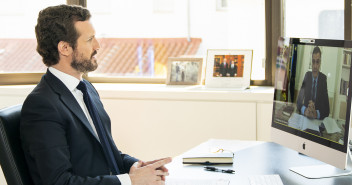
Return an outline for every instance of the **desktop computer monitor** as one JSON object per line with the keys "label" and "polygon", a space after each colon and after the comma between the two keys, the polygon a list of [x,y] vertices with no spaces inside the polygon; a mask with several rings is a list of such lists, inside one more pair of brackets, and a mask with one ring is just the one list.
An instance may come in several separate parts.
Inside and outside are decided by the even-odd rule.
{"label": "desktop computer monitor", "polygon": [[338,169],[346,169],[348,160],[350,161],[348,144],[349,138],[351,101],[351,74],[352,41],[317,39],[287,38],[280,38],[278,44],[275,77],[275,84],[272,123],[271,133],[272,141],[324,162],[331,165],[296,168],[290,169],[308,178],[318,178],[339,175],[333,173],[350,174],[350,171]]}

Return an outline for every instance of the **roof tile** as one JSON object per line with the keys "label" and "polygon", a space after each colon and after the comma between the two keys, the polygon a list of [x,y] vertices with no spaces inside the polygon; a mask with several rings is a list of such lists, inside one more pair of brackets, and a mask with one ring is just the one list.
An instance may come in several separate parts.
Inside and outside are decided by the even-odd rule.
{"label": "roof tile", "polygon": [[[164,75],[168,57],[179,57],[183,55],[195,55],[198,51],[201,40],[200,38],[193,38],[189,41],[185,38],[101,38],[99,40],[101,47],[97,55],[97,58],[99,65],[98,69],[93,73],[109,75],[118,75],[137,76],[141,75],[145,76],[156,75]],[[42,62],[42,58],[36,51],[36,39],[0,39],[0,72],[45,72],[46,67]],[[154,66],[153,70],[150,69]]]}

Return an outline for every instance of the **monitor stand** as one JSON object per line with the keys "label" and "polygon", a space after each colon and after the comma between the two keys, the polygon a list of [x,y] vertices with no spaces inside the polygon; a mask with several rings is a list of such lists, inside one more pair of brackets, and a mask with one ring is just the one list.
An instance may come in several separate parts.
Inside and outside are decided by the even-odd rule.
{"label": "monitor stand", "polygon": [[352,162],[350,149],[348,149],[347,156],[347,163],[346,170],[343,170],[327,164],[325,165],[304,166],[300,167],[294,167],[290,168],[290,170],[298,174],[310,179],[314,179],[325,178],[343,176],[352,174]]}

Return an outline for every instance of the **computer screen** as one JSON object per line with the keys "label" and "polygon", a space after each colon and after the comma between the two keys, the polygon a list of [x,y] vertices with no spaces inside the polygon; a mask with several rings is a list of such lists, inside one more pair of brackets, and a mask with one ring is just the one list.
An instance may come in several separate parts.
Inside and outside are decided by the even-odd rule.
{"label": "computer screen", "polygon": [[352,41],[317,39],[289,38],[280,38],[278,44],[275,77],[275,85],[272,124],[271,136],[273,141],[280,144],[339,168],[345,169],[348,155],[348,134],[350,126],[351,92],[350,88]]}

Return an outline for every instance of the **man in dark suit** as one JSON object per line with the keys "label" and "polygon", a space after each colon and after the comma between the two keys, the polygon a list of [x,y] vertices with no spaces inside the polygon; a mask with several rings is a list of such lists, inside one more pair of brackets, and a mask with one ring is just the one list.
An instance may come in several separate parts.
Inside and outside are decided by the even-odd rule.
{"label": "man in dark suit", "polygon": [[170,162],[172,158],[166,158],[148,162],[144,162],[119,151],[114,142],[111,135],[111,123],[95,88],[87,81],[82,78],[83,74],[95,70],[98,66],[95,56],[100,47],[95,35],[95,31],[90,21],[90,14],[87,9],[77,6],[60,5],[46,8],[40,12],[35,30],[38,44],[37,51],[43,58],[44,65],[48,66],[48,70],[39,83],[26,99],[22,107],[20,130],[22,145],[31,176],[36,185],[52,184],[59,185],[120,185],[165,184],[165,177],[168,173],[164,165]]}
{"label": "man in dark suit", "polygon": [[237,61],[235,58],[235,61],[231,60],[229,67],[229,71],[230,77],[234,77],[237,76]]}
{"label": "man in dark suit", "polygon": [[297,103],[297,107],[301,114],[309,118],[316,119],[323,119],[329,116],[329,103],[327,87],[327,79],[326,75],[320,72],[321,58],[321,51],[319,47],[314,47],[312,55],[312,71],[306,72],[303,83],[298,96]]}
{"label": "man in dark suit", "polygon": [[179,75],[180,69],[180,67],[178,63],[176,63],[176,82],[178,82]]}
{"label": "man in dark suit", "polygon": [[227,76],[228,69],[228,65],[226,61],[226,58],[224,58],[222,63],[220,65],[220,76],[225,77]]}

